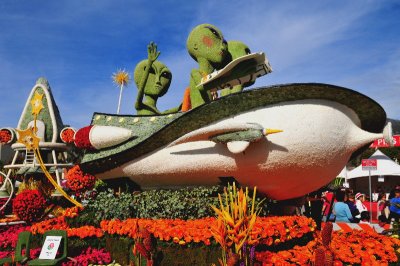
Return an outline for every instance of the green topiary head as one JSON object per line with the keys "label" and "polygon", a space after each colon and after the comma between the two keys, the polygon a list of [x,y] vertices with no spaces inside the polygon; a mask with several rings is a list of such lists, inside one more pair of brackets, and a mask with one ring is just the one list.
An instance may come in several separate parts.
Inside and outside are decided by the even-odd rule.
{"label": "green topiary head", "polygon": [[240,41],[228,41],[228,50],[231,55],[233,60],[239,57],[250,54],[251,53],[250,49],[247,45]]}
{"label": "green topiary head", "polygon": [[222,63],[217,65],[217,69],[221,69],[225,67],[227,64],[236,59],[242,56],[250,54],[251,52],[248,46],[247,45],[240,41],[228,41],[227,44],[228,53],[223,62]]}
{"label": "green topiary head", "polygon": [[202,24],[195,27],[190,33],[187,40],[187,48],[189,53],[194,60],[198,61],[199,58],[202,58],[213,64],[219,64],[223,61],[227,54],[227,44],[223,37],[222,32],[218,28],[213,25],[209,24]]}
{"label": "green topiary head", "polygon": [[[152,65],[145,85],[144,92],[145,95],[160,97],[164,95],[168,90],[172,80],[172,75],[170,71],[166,66],[166,65],[159,61],[155,61]],[[134,72],[134,80],[138,88],[147,65],[147,59],[143,60],[136,65]]]}

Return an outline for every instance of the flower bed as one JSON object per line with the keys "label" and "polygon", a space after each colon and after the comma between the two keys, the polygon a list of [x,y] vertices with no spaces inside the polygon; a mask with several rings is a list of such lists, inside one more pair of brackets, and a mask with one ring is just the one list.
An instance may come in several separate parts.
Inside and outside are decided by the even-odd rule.
{"label": "flower bed", "polygon": [[[164,219],[157,220],[145,219],[109,220],[101,221],[100,228],[93,226],[84,226],[72,228],[68,225],[66,217],[73,217],[78,215],[78,209],[71,208],[66,210],[62,216],[47,220],[28,226],[14,225],[0,228],[0,257],[9,255],[15,245],[19,231],[29,230],[36,235],[41,234],[48,230],[55,229],[67,230],[69,238],[69,249],[73,250],[72,255],[79,260],[95,263],[103,262],[108,264],[112,259],[123,264],[129,264],[132,245],[139,238],[143,238],[141,229],[145,228],[156,238],[159,256],[159,265],[167,265],[175,260],[184,262],[185,256],[192,256],[194,265],[217,263],[216,259],[220,256],[220,248],[212,237],[210,229],[216,222],[216,218],[206,218],[194,220]],[[256,252],[255,259],[264,265],[287,265],[291,264],[304,265],[313,264],[315,259],[315,250],[320,245],[319,232],[314,232],[315,224],[310,218],[294,216],[287,216],[283,217],[270,217],[264,218],[258,217],[253,230],[254,237],[261,239]],[[350,232],[337,231],[333,233],[330,247],[337,265],[345,264],[350,265],[377,265],[377,263],[394,264],[398,261],[397,250],[400,246],[400,239],[380,235],[374,232],[354,230]],[[101,250],[101,246],[105,246],[107,250]],[[300,244],[304,238],[308,241]],[[306,236],[312,236],[312,240]],[[107,255],[109,251],[112,256]]]}
{"label": "flower bed", "polygon": [[1,250],[5,250],[13,248],[15,248],[17,242],[18,236],[19,233],[23,231],[29,231],[30,227],[28,226],[18,225],[15,225],[11,226],[1,226],[0,229],[0,248]]}
{"label": "flower bed", "polygon": [[[342,265],[342,263],[353,265],[387,265],[398,261],[396,250],[400,247],[400,240],[391,237],[380,235],[374,232],[354,230],[349,232],[338,231],[333,233],[331,247],[337,265]],[[261,252],[256,252],[256,259],[266,265],[284,265],[288,264],[307,265],[314,263],[315,255],[315,250],[318,244],[318,240],[313,240],[304,246],[296,246],[292,249],[276,252],[267,251]]]}
{"label": "flower bed", "polygon": [[99,265],[107,264],[111,262],[111,258],[110,253],[103,249],[95,249],[90,247],[84,250],[83,250],[81,254],[75,257],[70,261],[68,261],[62,264],[62,266],[87,265],[92,264],[101,264]]}

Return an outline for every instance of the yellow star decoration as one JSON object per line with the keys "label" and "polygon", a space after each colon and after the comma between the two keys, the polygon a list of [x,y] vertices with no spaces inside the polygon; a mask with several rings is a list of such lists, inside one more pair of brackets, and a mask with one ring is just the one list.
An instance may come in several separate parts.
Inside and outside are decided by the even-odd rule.
{"label": "yellow star decoration", "polygon": [[34,127],[23,130],[20,130],[16,129],[18,136],[17,142],[24,144],[26,146],[27,150],[31,150],[35,149],[39,147],[39,144],[40,138],[35,135],[33,128]]}
{"label": "yellow star decoration", "polygon": [[43,96],[43,94],[40,94],[36,91],[34,95],[34,96],[30,102],[32,107],[32,114],[37,116],[44,107],[42,102]]}

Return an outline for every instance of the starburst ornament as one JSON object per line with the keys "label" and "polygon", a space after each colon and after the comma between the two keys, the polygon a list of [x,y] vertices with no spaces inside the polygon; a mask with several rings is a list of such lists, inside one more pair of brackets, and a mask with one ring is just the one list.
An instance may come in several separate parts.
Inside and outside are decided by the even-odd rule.
{"label": "starburst ornament", "polygon": [[36,91],[34,95],[34,96],[30,102],[31,104],[32,110],[32,114],[37,116],[44,107],[43,104],[42,99],[43,101],[43,94],[41,94]]}
{"label": "starburst ornament", "polygon": [[24,130],[15,129],[17,130],[18,136],[17,142],[21,143],[26,146],[27,150],[33,150],[38,148],[39,146],[40,138],[36,136],[35,131],[36,130],[32,127]]}
{"label": "starburst ornament", "polygon": [[117,114],[119,114],[123,88],[129,83],[129,78],[130,80],[129,74],[124,70],[118,70],[117,72],[112,75],[113,82],[120,88],[119,101],[118,100]]}
{"label": "starburst ornament", "polygon": [[127,86],[128,83],[130,78],[128,73],[124,70],[118,70],[117,72],[113,74],[112,79],[113,77],[113,82],[118,86]]}

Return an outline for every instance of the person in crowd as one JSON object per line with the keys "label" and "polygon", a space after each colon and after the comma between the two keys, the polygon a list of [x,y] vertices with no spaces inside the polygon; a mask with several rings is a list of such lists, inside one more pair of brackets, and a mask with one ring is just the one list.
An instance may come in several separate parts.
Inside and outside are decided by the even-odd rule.
{"label": "person in crowd", "polygon": [[384,215],[382,215],[378,217],[378,224],[373,224],[374,229],[377,233],[385,235],[388,234],[388,230],[390,229],[390,225],[388,220],[386,216]]}
{"label": "person in crowd", "polygon": [[388,204],[386,200],[386,194],[384,193],[380,193],[382,194],[379,194],[377,205],[377,216],[379,219],[379,216],[383,215],[387,218],[388,218],[388,214],[387,216],[388,210]]}
{"label": "person in crowd", "polygon": [[370,215],[368,211],[363,211],[361,214],[361,218],[359,223],[363,223],[368,224],[370,223]]}
{"label": "person in crowd", "polygon": [[388,218],[384,215],[380,215],[378,218],[378,224],[380,227],[388,229],[389,227],[389,222]]}
{"label": "person in crowd", "polygon": [[304,207],[305,207],[305,214],[307,217],[311,217],[316,223],[317,227],[317,230],[321,230],[322,212],[323,207],[324,203],[322,199],[322,192],[321,190],[317,190],[308,194],[306,200]]}
{"label": "person in crowd", "polygon": [[368,211],[368,210],[364,203],[365,201],[365,195],[359,192],[355,196],[355,203],[358,210],[360,214],[364,211]]}
{"label": "person in crowd", "polygon": [[395,190],[397,190],[395,189],[400,190],[400,185],[396,185],[390,192],[389,195],[388,200],[390,200],[395,197]]}
{"label": "person in crowd", "polygon": [[353,218],[351,214],[350,210],[347,204],[345,202],[344,204],[345,193],[342,191],[337,191],[336,194],[336,198],[337,202],[334,203],[333,212],[333,213],[336,217],[336,222],[345,222],[350,223],[350,222]]}
{"label": "person in crowd", "polygon": [[394,220],[397,222],[399,222],[400,214],[400,189],[395,189],[394,194],[394,199],[393,197],[390,201],[390,205],[389,209],[390,211],[389,220],[395,219]]}
{"label": "person in crowd", "polygon": [[355,201],[355,197],[353,193],[351,193],[347,195],[347,199],[345,203],[349,206],[350,211],[353,217],[353,220],[350,222],[358,223],[360,221],[361,217],[360,213],[356,206]]}

